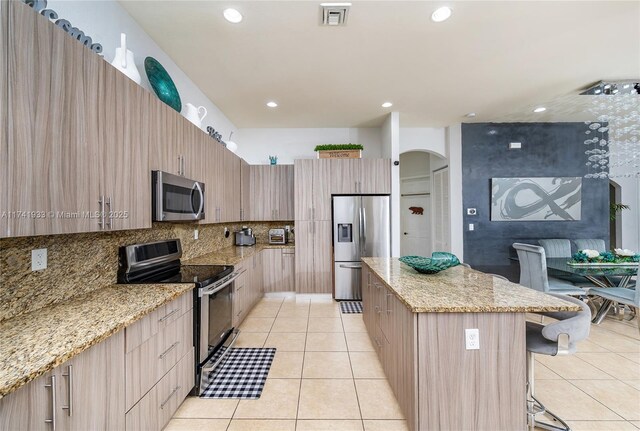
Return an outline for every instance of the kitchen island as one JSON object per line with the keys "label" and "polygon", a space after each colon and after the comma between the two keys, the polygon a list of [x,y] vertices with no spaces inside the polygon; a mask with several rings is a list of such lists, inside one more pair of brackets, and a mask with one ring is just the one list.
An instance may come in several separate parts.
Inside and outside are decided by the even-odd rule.
{"label": "kitchen island", "polygon": [[[527,312],[579,310],[573,304],[466,267],[457,266],[433,275],[420,274],[394,258],[363,258],[362,289],[364,321],[390,384],[402,409],[410,430],[524,430],[526,426],[526,356],[525,317]],[[467,350],[465,346],[465,328],[479,330],[479,349]]]}

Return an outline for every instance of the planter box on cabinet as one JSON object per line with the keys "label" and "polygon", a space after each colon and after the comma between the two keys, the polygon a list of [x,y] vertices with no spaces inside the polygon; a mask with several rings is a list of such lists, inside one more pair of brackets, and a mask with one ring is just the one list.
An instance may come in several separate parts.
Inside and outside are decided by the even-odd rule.
{"label": "planter box on cabinet", "polygon": [[323,150],[321,151],[317,151],[317,159],[358,159],[362,158],[362,150]]}

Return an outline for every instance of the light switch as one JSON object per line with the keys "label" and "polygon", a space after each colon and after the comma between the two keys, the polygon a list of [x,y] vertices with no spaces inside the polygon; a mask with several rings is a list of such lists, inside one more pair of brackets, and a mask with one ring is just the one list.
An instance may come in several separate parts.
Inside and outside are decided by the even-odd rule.
{"label": "light switch", "polygon": [[474,224],[472,223],[471,222],[468,226],[468,230],[470,231],[474,231]]}
{"label": "light switch", "polygon": [[509,144],[509,148],[512,149],[521,149],[522,147],[522,143],[520,142],[512,142]]}
{"label": "light switch", "polygon": [[194,240],[198,240],[199,236],[199,232],[197,228],[195,228],[194,231]]}

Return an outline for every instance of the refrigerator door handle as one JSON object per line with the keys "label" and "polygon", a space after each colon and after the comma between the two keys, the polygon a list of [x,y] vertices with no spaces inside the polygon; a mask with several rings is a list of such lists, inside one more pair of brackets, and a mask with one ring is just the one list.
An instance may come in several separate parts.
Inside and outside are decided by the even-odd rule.
{"label": "refrigerator door handle", "polygon": [[362,269],[362,265],[360,264],[354,264],[350,265],[344,264],[340,264],[339,266],[340,268],[353,269]]}
{"label": "refrigerator door handle", "polygon": [[367,228],[366,223],[367,225],[366,212],[364,206],[362,206],[361,209],[361,218],[362,216],[361,225],[361,256],[362,258],[365,254],[366,250],[366,234]]}
{"label": "refrigerator door handle", "polygon": [[364,228],[363,213],[363,209],[361,205],[358,209],[358,228],[359,238],[360,240],[358,246],[359,244],[359,252],[361,258],[364,250],[363,246],[364,238]]}

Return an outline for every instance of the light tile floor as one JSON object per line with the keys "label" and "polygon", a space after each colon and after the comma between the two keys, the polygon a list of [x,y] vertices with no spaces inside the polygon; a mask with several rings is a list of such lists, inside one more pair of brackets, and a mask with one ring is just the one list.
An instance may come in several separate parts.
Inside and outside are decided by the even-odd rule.
{"label": "light tile floor", "polygon": [[[277,352],[261,398],[257,400],[220,400],[187,398],[165,429],[169,431],[189,430],[316,431],[406,431],[406,423],[387,381],[359,314],[341,314],[337,303],[325,300],[305,300],[264,298],[252,311],[242,324],[236,347],[277,347]],[[640,430],[640,335],[635,322],[621,322],[608,317],[599,327],[593,326],[588,340],[580,344],[576,355],[565,357],[537,357],[536,392],[539,399],[568,422],[574,431],[589,430]]]}

